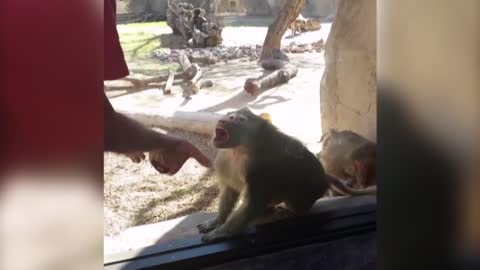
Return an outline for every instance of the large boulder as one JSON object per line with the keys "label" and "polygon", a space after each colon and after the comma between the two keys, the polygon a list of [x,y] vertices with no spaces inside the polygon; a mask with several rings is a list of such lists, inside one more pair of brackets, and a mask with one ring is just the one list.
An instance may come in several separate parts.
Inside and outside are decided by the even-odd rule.
{"label": "large boulder", "polygon": [[183,2],[171,2],[167,9],[167,24],[175,35],[182,35],[186,43],[192,41],[194,47],[214,47],[219,45],[222,41],[221,33],[222,31],[221,27],[215,23],[215,17],[208,17],[204,8],[196,8],[191,3]]}
{"label": "large boulder", "polygon": [[325,48],[325,59],[326,67],[321,82],[320,95],[322,130],[326,132],[331,128],[352,130],[371,140],[376,142],[376,96],[377,92],[376,87],[376,0],[360,0],[356,1],[346,0],[338,0],[336,14]]}

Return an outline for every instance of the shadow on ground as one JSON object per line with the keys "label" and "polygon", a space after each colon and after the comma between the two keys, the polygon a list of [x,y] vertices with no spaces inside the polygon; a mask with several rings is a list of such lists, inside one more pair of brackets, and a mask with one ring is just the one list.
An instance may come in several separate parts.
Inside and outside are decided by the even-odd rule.
{"label": "shadow on ground", "polygon": [[[251,109],[264,109],[269,106],[274,104],[286,102],[286,101],[290,100],[279,95],[275,95],[275,90],[271,92],[269,96],[263,96],[257,99],[258,95],[275,88],[264,89],[259,92],[254,96],[248,94],[244,91],[239,92],[238,94],[220,103],[210,107],[200,110],[200,112],[208,112],[215,113],[227,109],[235,110],[240,109],[248,105]],[[265,71],[257,78],[262,78],[272,73],[272,71]]]}

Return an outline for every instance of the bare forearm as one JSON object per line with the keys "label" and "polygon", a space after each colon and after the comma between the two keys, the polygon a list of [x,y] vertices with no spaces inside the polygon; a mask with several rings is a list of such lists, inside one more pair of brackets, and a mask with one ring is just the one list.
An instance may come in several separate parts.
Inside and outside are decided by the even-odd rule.
{"label": "bare forearm", "polygon": [[166,147],[175,141],[173,137],[156,132],[153,130],[145,127],[138,122],[119,113],[115,112],[113,108],[105,96],[105,110],[104,149],[106,151],[121,153],[140,152],[145,152]]}

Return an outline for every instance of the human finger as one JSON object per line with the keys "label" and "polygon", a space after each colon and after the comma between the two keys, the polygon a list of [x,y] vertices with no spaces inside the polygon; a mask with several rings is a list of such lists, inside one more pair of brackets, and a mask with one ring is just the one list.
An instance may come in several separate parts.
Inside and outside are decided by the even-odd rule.
{"label": "human finger", "polygon": [[125,155],[128,157],[132,160],[132,162],[136,163],[140,163],[141,161],[145,159],[145,156],[143,152],[132,152],[134,153],[129,153]]}
{"label": "human finger", "polygon": [[150,152],[149,155],[150,162],[153,167],[158,171],[161,173],[168,173],[169,171],[169,167],[166,163],[164,159],[163,154],[159,152]]}
{"label": "human finger", "polygon": [[160,165],[159,163],[155,161],[152,161],[150,162],[153,167],[159,172],[163,174],[166,173],[170,172],[169,171],[168,167]]}
{"label": "human finger", "polygon": [[177,165],[176,165],[172,167],[169,169],[167,174],[171,176],[176,174],[180,170],[184,163],[181,164]]}
{"label": "human finger", "polygon": [[194,158],[198,162],[203,166],[209,168],[212,166],[212,163],[210,159],[202,153],[199,149],[194,146],[190,144],[190,148],[189,153],[190,157]]}

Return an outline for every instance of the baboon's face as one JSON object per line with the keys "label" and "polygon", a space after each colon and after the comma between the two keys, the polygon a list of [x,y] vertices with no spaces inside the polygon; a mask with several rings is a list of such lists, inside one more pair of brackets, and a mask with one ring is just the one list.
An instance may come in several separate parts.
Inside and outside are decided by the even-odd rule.
{"label": "baboon's face", "polygon": [[255,139],[255,135],[261,125],[268,123],[266,120],[254,114],[247,108],[244,108],[237,111],[228,113],[218,121],[215,131],[215,135],[213,139],[213,143],[216,148],[233,148],[239,146],[248,144],[253,139]]}

